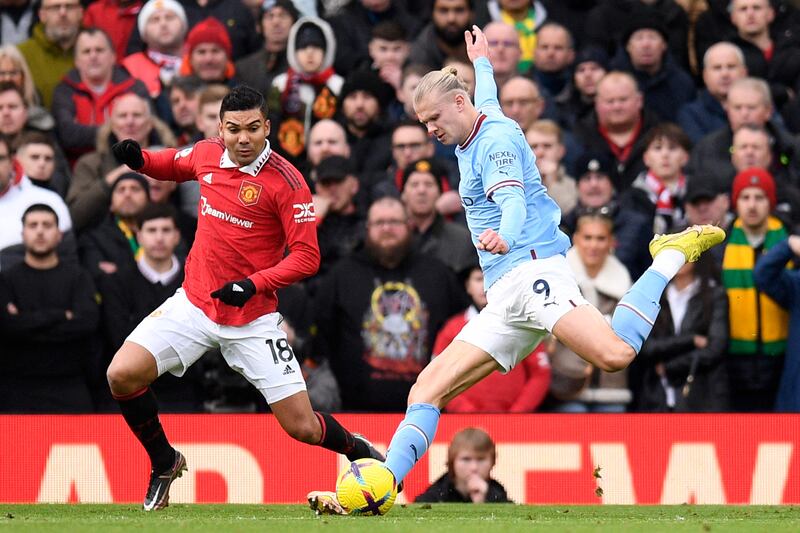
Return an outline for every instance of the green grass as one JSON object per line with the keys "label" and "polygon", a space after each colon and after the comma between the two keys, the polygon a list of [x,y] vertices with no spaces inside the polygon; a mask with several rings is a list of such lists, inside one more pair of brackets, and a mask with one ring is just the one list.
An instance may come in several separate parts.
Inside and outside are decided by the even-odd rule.
{"label": "green grass", "polygon": [[303,505],[174,505],[161,512],[146,514],[134,505],[0,505],[0,531],[72,532],[105,531],[202,531],[230,533],[244,531],[295,531],[324,532],[355,531],[412,533],[453,532],[461,533],[529,531],[558,532],[671,532],[800,532],[800,506],[541,506],[445,504],[396,506],[386,517],[316,517]]}

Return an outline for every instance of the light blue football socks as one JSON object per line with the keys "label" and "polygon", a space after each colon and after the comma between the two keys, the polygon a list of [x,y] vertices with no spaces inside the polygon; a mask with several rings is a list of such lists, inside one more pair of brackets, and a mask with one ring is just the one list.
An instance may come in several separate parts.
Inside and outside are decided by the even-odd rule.
{"label": "light blue football socks", "polygon": [[611,325],[616,334],[634,349],[638,355],[643,343],[650,333],[660,310],[660,298],[668,283],[669,279],[651,267],[638,279],[618,303],[612,317]]}
{"label": "light blue football socks", "polygon": [[440,415],[440,410],[432,404],[417,403],[408,407],[405,418],[398,427],[390,443],[385,464],[393,474],[398,484],[402,481],[412,468],[427,451],[435,435]]}

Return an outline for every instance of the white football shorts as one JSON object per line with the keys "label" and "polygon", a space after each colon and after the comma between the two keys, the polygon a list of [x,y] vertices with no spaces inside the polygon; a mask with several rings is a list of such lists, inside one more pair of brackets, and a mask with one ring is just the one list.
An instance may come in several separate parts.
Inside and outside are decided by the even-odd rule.
{"label": "white football shorts", "polygon": [[557,255],[544,259],[538,259],[518,265],[495,282],[487,292],[487,306],[464,326],[455,339],[474,345],[490,354],[507,373],[531,353],[562,316],[577,307],[588,303],[582,295],[564,255]]}
{"label": "white football shorts", "polygon": [[136,327],[126,339],[147,349],[155,357],[159,376],[168,371],[177,376],[182,376],[188,368],[210,349],[219,348],[228,365],[241,374],[263,394],[269,404],[275,403],[307,388],[299,364],[287,340],[285,332],[279,327],[282,317],[278,312],[265,315],[243,326],[226,326],[215,323],[187,299],[182,287]]}

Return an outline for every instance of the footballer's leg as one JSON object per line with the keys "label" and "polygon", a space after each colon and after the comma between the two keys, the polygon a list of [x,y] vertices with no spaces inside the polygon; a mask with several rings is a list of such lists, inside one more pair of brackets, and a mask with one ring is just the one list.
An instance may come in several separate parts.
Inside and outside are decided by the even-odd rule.
{"label": "footballer's leg", "polygon": [[147,349],[133,342],[125,341],[114,357],[107,371],[107,377],[112,395],[117,401],[124,418],[134,434],[146,450],[151,462],[151,475],[143,506],[146,511],[162,509],[168,505],[169,489],[172,482],[186,470],[186,459],[169,444],[158,416],[158,407],[155,395],[149,386],[159,375],[155,358]]}
{"label": "footballer's leg", "polygon": [[434,437],[438,424],[441,409],[453,398],[501,367],[496,360],[485,351],[467,342],[455,340],[420,373],[409,394],[406,416],[397,429],[390,443],[386,461],[386,465],[399,485],[411,469],[427,451]]}
{"label": "footballer's leg", "polygon": [[305,443],[322,447],[344,455],[351,461],[362,458],[373,458],[383,461],[384,457],[380,452],[376,450],[368,440],[361,435],[352,433],[345,428],[330,414],[314,411],[306,391],[300,391],[286,398],[270,403],[270,407],[279,422],[288,435],[297,440]]}

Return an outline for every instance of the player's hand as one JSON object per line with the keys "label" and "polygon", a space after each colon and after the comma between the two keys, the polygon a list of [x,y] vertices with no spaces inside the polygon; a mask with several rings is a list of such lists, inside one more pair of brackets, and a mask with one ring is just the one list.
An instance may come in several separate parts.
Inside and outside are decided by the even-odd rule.
{"label": "player's hand", "polygon": [[132,170],[137,170],[144,166],[144,161],[140,145],[135,141],[131,139],[126,139],[117,143],[112,146],[112,152],[115,157],[120,163],[128,165]]}
{"label": "player's hand", "polygon": [[467,51],[469,59],[473,62],[480,57],[489,57],[489,48],[488,41],[485,35],[477,25],[473,25],[471,31],[469,30],[465,31],[465,38]]}
{"label": "player's hand", "polygon": [[502,255],[507,253],[509,251],[509,247],[506,241],[496,232],[491,228],[484,231],[478,238],[477,248],[480,250],[486,251],[493,254],[498,254]]}
{"label": "player's hand", "polygon": [[467,487],[468,493],[473,503],[484,503],[488,492],[489,485],[487,481],[477,474],[471,474],[467,481]]}
{"label": "player's hand", "polygon": [[249,278],[228,283],[210,294],[211,297],[219,300],[228,305],[239,307],[243,307],[248,300],[256,293],[256,288],[254,284]]}

